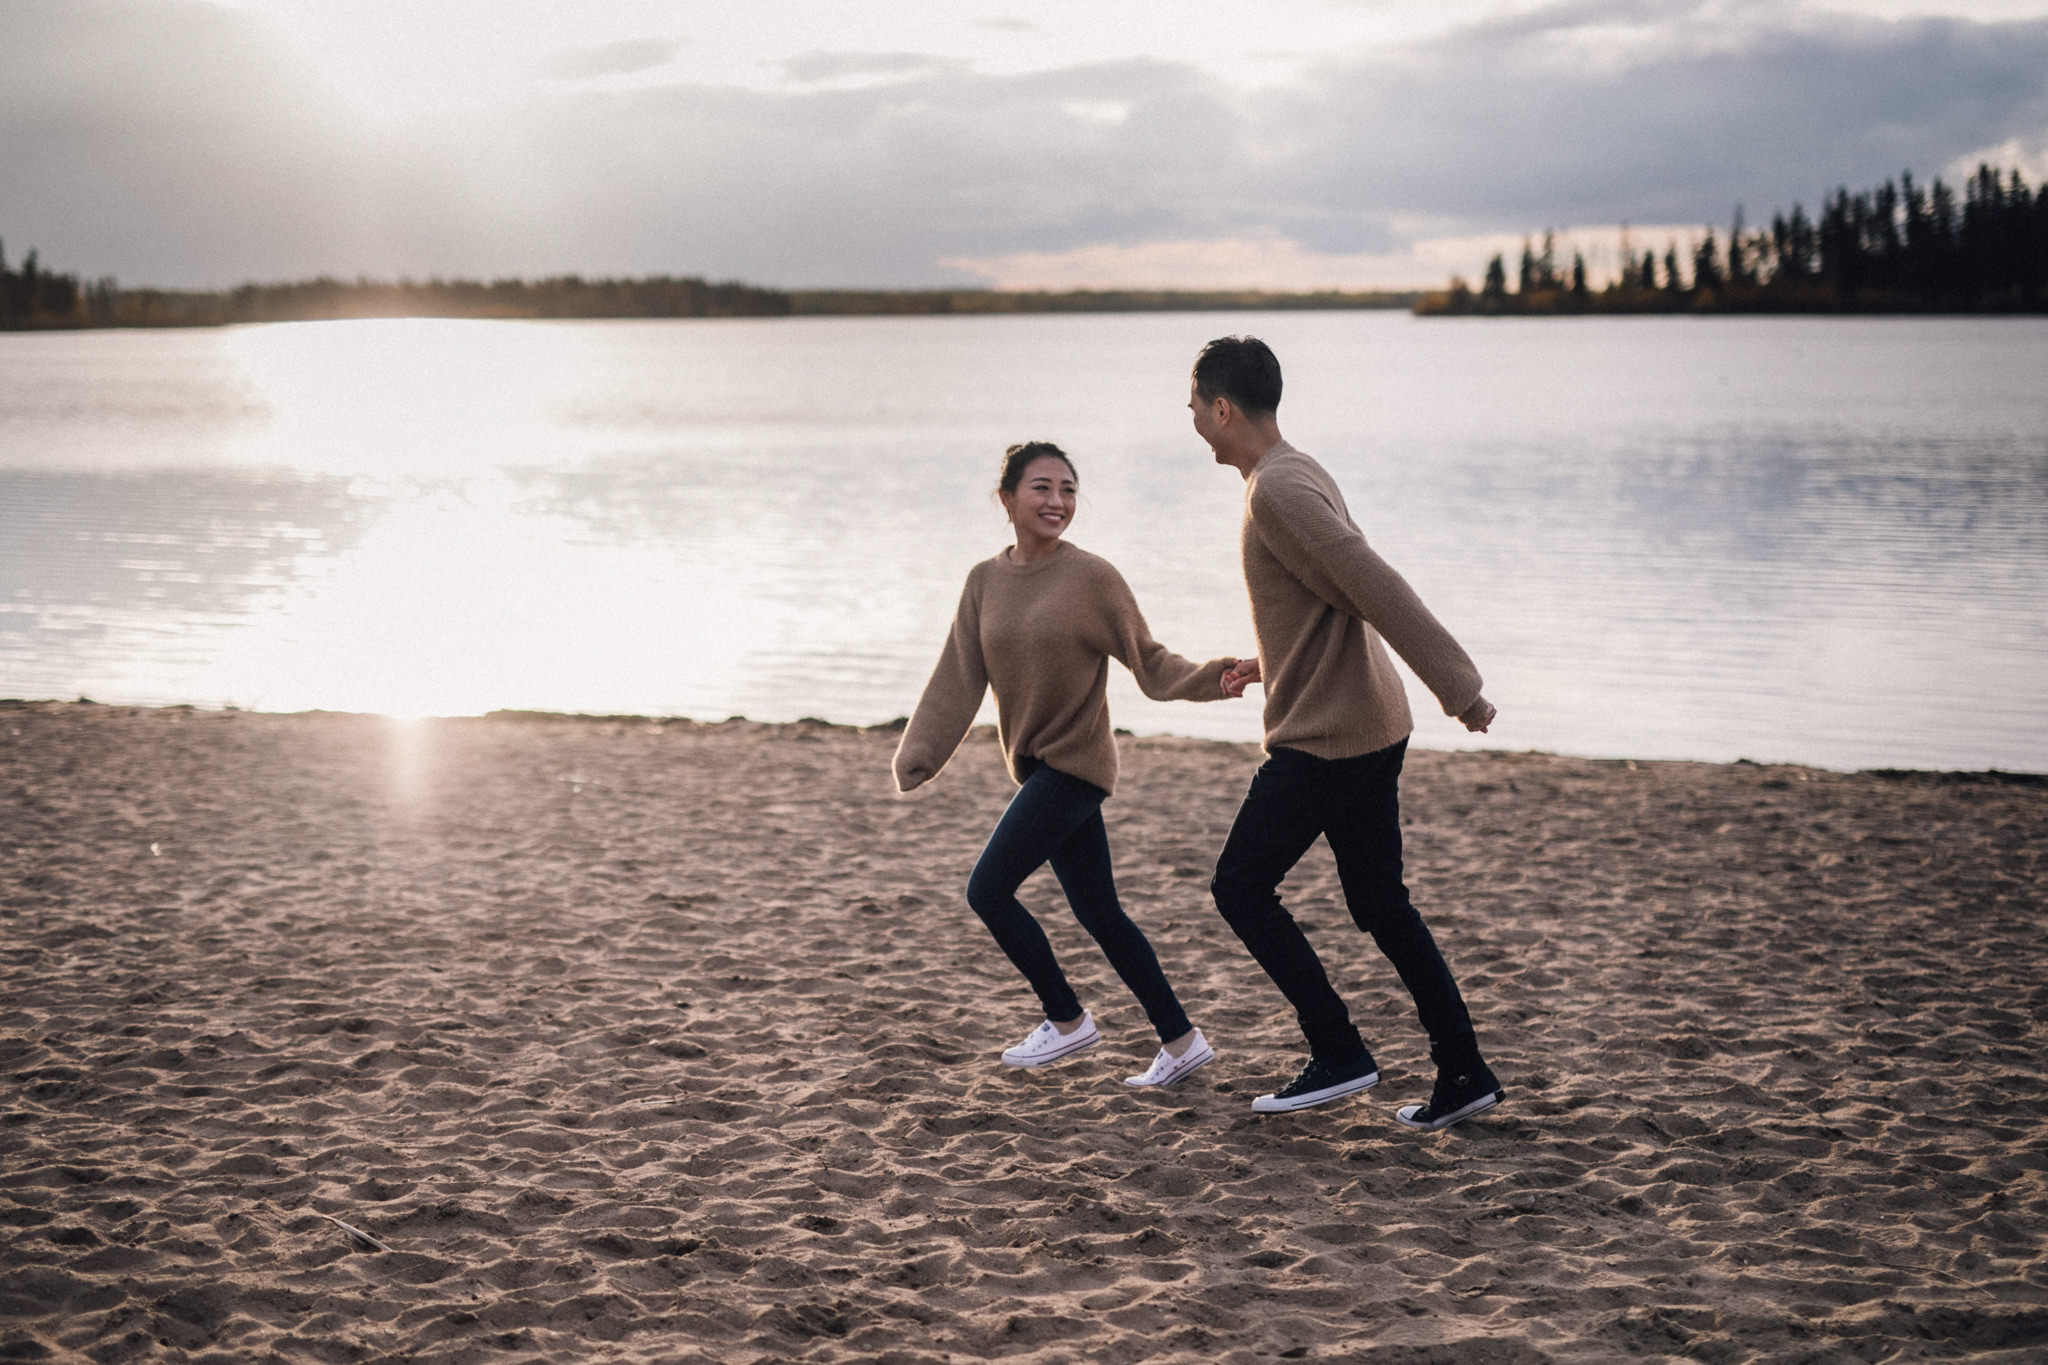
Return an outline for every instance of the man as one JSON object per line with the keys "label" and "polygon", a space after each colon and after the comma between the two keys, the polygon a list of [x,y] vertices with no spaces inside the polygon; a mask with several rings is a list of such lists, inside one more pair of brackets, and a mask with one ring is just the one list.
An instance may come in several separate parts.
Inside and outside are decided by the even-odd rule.
{"label": "man", "polygon": [[1376,1085],[1378,1068],[1306,936],[1277,896],[1278,885],[1320,834],[1331,846],[1352,918],[1394,964],[1428,1033],[1437,1074],[1430,1101],[1401,1107],[1395,1117],[1409,1127],[1440,1129],[1500,1104],[1505,1092],[1483,1058],[1456,982],[1403,884],[1397,784],[1413,719],[1386,646],[1390,645],[1469,731],[1484,732],[1494,716],[1471,660],[1402,578],[1367,545],[1330,474],[1283,439],[1276,423],[1282,376],[1273,351],[1254,337],[1226,337],[1208,343],[1193,366],[1190,403],[1195,428],[1221,463],[1237,468],[1247,483],[1240,549],[1259,653],[1225,674],[1224,690],[1238,696],[1249,682],[1263,681],[1266,761],[1258,768],[1219,859],[1211,889],[1220,912],[1296,1011],[1312,1055],[1292,1082],[1252,1103],[1259,1112],[1286,1112],[1326,1103]]}

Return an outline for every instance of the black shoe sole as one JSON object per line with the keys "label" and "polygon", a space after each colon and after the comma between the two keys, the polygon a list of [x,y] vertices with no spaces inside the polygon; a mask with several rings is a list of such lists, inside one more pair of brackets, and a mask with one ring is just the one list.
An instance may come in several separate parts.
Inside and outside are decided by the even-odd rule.
{"label": "black shoe sole", "polygon": [[1404,1126],[1421,1130],[1434,1131],[1453,1125],[1491,1109],[1505,1100],[1505,1089],[1499,1089],[1479,1097],[1443,1116],[1421,1117],[1429,1110],[1427,1105],[1403,1106],[1395,1112],[1395,1119]]}
{"label": "black shoe sole", "polygon": [[1261,1096],[1254,1100],[1252,1107],[1255,1112],[1268,1113],[1293,1112],[1327,1103],[1365,1091],[1378,1083],[1380,1076],[1376,1070],[1362,1077],[1319,1090],[1284,1098],[1277,1095]]}

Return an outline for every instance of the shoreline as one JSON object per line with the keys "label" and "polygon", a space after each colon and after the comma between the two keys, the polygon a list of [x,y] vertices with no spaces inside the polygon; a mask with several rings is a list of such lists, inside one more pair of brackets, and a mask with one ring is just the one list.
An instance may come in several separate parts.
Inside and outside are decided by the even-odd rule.
{"label": "shoreline", "polygon": [[[273,711],[229,705],[216,707],[190,703],[138,704],[100,702],[85,696],[69,700],[38,698],[0,698],[0,714],[13,710],[61,707],[86,707],[125,712],[176,712],[285,717],[351,717],[397,723],[487,721],[673,725],[712,729],[750,725],[775,730],[797,727],[867,733],[899,734],[907,723],[907,715],[868,725],[808,715],[791,720],[759,720],[740,714],[717,720],[653,713],[559,712],[506,707],[468,715],[396,717],[381,713],[329,710]],[[2048,771],[1997,768],[1971,769],[1895,767],[1834,768],[1791,760],[1601,757],[1535,749],[1519,750],[1480,748],[1439,749],[1411,738],[1411,752],[1551,758],[1630,767],[1661,764],[1699,764],[1708,766],[1768,769],[1796,769],[1839,776],[1918,777],[2048,786]],[[1118,725],[1113,732],[1120,740],[1210,744],[1260,751],[1259,741],[1216,739],[1165,732],[1141,734]],[[976,724],[969,737],[993,735],[994,726]]]}
{"label": "shoreline", "polygon": [[1289,311],[1414,311],[1424,290],[1196,290],[1140,289],[1002,290],[983,288],[870,289],[854,288],[783,289],[690,277],[603,279],[561,276],[529,281],[319,279],[241,285],[217,290],[86,285],[60,275],[71,301],[66,310],[0,318],[0,333],[192,328],[283,322],[437,319],[493,321],[728,320],[827,317],[1035,316],[1093,314]]}
{"label": "shoreline", "polygon": [[928,789],[899,798],[887,773],[894,732],[823,724],[504,714],[396,725],[378,716],[0,703],[0,1355],[61,1360],[248,1358],[890,1362],[1367,1360],[1403,1365],[1589,1365],[1619,1358],[2032,1360],[2048,1341],[2048,782],[1421,749],[1403,779],[1408,883],[1455,969],[1509,1098],[1497,1112],[1437,1135],[1400,1129],[1390,1110],[1428,1092],[1426,1044],[1392,972],[1350,924],[1328,853],[1315,848],[1285,885],[1387,1077],[1358,1100],[1280,1117],[1247,1109],[1302,1057],[1292,1016],[1207,901],[1208,875],[1257,756],[1248,743],[1136,737],[1108,817],[1120,891],[1219,1058],[1164,1095],[1125,1088],[1158,1043],[1041,872],[1024,889],[1106,1042],[1059,1067],[1011,1073],[994,1056],[1036,1021],[1029,996],[960,900],[968,868],[1012,790],[993,740],[975,735]]}

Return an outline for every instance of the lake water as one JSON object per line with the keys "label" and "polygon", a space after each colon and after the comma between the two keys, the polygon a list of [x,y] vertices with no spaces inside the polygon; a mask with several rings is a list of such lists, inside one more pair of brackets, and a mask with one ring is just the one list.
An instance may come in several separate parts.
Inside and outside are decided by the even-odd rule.
{"label": "lake water", "polygon": [[[1162,641],[1197,658],[1253,648],[1235,549],[1242,483],[1192,435],[1185,410],[1187,365],[1209,336],[1252,331],[1272,341],[1288,371],[1283,429],[1335,473],[1368,537],[1415,585],[1479,663],[1502,716],[1491,735],[1468,738],[1417,691],[1418,744],[1636,757],[2048,771],[2048,320],[1750,319],[1419,320],[1391,312],[625,322],[369,321],[173,332],[0,335],[0,696],[450,715],[505,708],[876,723],[909,711],[938,652],[966,569],[1007,540],[990,491],[1004,444],[1042,436],[1073,452],[1084,494],[1072,538],[1120,565]],[[1112,710],[1132,730],[1256,739],[1257,703],[1151,704],[1115,669]]]}

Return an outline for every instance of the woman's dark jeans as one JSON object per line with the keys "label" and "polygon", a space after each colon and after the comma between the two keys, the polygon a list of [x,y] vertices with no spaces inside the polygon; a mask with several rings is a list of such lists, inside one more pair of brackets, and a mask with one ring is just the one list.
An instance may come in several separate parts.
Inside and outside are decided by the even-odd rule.
{"label": "woman's dark jeans", "polygon": [[1098,943],[1114,970],[1138,999],[1163,1042],[1182,1036],[1191,1027],[1145,935],[1122,910],[1116,893],[1105,826],[1099,811],[1108,794],[1092,784],[1041,764],[1034,765],[991,836],[970,877],[967,892],[969,904],[1037,994],[1048,1019],[1069,1020],[1083,1013],[1042,929],[1016,897],[1017,888],[1039,867],[1049,862],[1080,924]]}
{"label": "woman's dark jeans", "polygon": [[1276,894],[1280,883],[1320,835],[1330,843],[1351,916],[1394,966],[1414,1001],[1440,1067],[1477,1054],[1467,1007],[1431,933],[1412,904],[1404,883],[1397,785],[1407,747],[1405,739],[1387,748],[1352,758],[1331,760],[1276,746],[1255,775],[1218,861],[1212,889],[1219,911],[1294,1008],[1313,1055],[1331,1064],[1349,1064],[1367,1051],[1344,1002],[1331,986],[1316,951]]}

